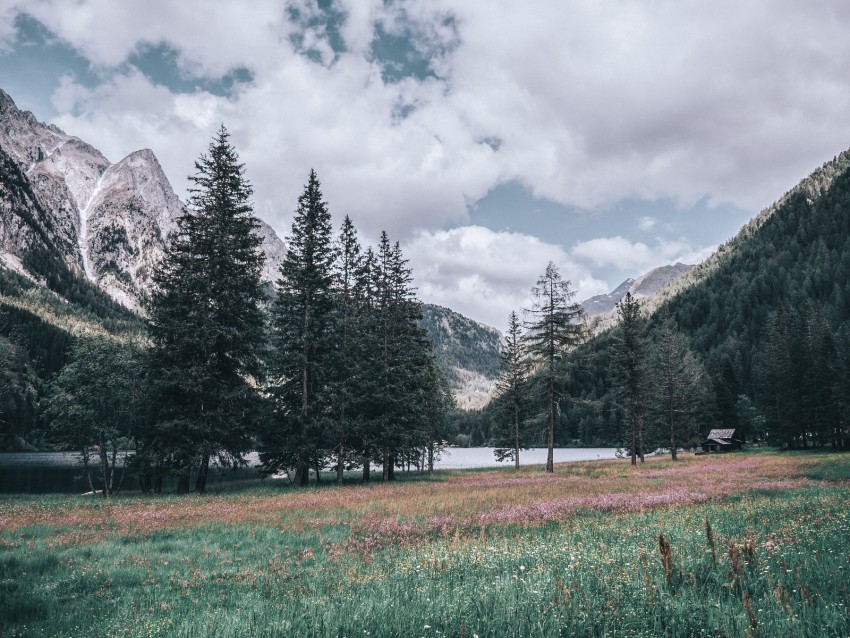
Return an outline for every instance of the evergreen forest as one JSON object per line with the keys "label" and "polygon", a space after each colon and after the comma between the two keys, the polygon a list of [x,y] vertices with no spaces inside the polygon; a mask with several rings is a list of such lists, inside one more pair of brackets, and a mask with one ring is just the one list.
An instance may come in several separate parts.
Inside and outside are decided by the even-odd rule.
{"label": "evergreen forest", "polygon": [[[847,447],[850,423],[850,157],[843,153],[765,211],[659,301],[648,303],[627,295],[618,305],[615,326],[591,336],[567,278],[551,262],[532,289],[533,306],[511,314],[506,337],[444,308],[421,304],[400,245],[383,232],[374,247],[362,244],[351,218],[335,228],[316,173],[311,171],[296,206],[286,257],[272,295],[259,281],[263,263],[244,170],[223,126],[194,167],[192,198],[145,300],[143,317],[126,310],[66,266],[49,221],[15,162],[0,153],[0,211],[5,215],[27,203],[25,265],[41,282],[0,267],[0,448],[5,449],[60,449],[80,451],[89,474],[107,495],[121,489],[126,477],[144,491],[161,492],[164,478],[174,477],[179,492],[204,491],[210,468],[240,468],[250,450],[259,452],[264,475],[286,476],[300,486],[330,470],[340,482],[354,471],[361,480],[393,480],[399,468],[431,469],[445,442],[496,447],[496,457],[518,463],[522,449],[544,446],[617,446],[635,462],[651,452],[696,448],[712,428],[734,429],[741,440],[790,448]],[[460,368],[499,380],[492,401],[482,410],[457,411],[449,388]],[[117,469],[129,449],[129,472]]]}

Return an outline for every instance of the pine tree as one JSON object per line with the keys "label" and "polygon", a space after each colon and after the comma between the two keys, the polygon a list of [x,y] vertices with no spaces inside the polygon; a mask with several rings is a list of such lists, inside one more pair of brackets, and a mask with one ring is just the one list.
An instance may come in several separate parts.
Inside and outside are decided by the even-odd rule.
{"label": "pine tree", "polygon": [[337,241],[334,270],[334,304],[335,310],[336,350],[331,391],[336,417],[333,422],[332,436],[336,458],[336,482],[342,484],[346,463],[353,461],[354,445],[360,420],[357,409],[357,398],[362,387],[363,361],[365,297],[367,293],[362,273],[363,269],[363,259],[356,229],[347,215],[344,219]]}
{"label": "pine tree", "polygon": [[211,457],[226,465],[239,463],[250,446],[261,406],[255,387],[263,372],[264,318],[262,306],[266,299],[259,280],[264,257],[259,251],[258,220],[252,216],[251,187],[223,125],[204,155],[196,162],[189,206],[178,222],[178,229],[153,276],[154,287],[148,303],[152,377],[156,382],[157,406],[156,422],[143,446],[159,462],[165,459],[178,473],[178,491],[188,491],[190,471],[197,467],[196,491],[204,492]]}
{"label": "pine tree", "polygon": [[559,391],[556,366],[584,337],[583,310],[579,304],[571,303],[574,293],[568,280],[563,280],[555,264],[549,261],[545,272],[539,279],[536,286],[532,288],[533,306],[530,312],[532,320],[527,324],[529,352],[542,368],[541,375],[544,387],[543,393],[547,413],[548,429],[548,450],[546,472],[553,473],[554,428],[561,395]]}
{"label": "pine tree", "polygon": [[267,472],[282,468],[294,468],[296,485],[308,484],[309,469],[320,467],[334,443],[327,437],[331,412],[329,387],[333,379],[333,368],[336,356],[333,290],[333,252],[331,216],[321,191],[321,186],[315,171],[311,170],[307,183],[299,199],[292,226],[292,233],[287,239],[287,253],[278,283],[278,297],[274,308],[273,325],[274,337],[273,370],[275,378],[271,388],[275,404],[275,418],[273,426],[265,435],[261,458]]}
{"label": "pine tree", "polygon": [[520,451],[528,447],[528,431],[526,426],[528,417],[528,386],[529,362],[521,331],[521,324],[516,312],[512,311],[509,316],[508,329],[503,350],[501,354],[501,371],[498,381],[495,404],[499,419],[499,425],[495,435],[496,448],[494,453],[497,460],[502,461],[507,459],[514,460],[515,470],[520,468]]}
{"label": "pine tree", "polygon": [[687,338],[678,330],[669,317],[664,317],[654,331],[655,343],[651,356],[652,367],[649,411],[659,425],[657,439],[660,444],[669,446],[672,460],[676,462],[678,446],[694,443],[699,431],[698,427],[703,422],[707,404],[711,402],[708,374],[703,364],[690,348]]}
{"label": "pine tree", "polygon": [[647,350],[644,332],[644,322],[640,314],[640,303],[628,292],[617,306],[620,333],[617,345],[617,362],[618,392],[624,413],[626,432],[629,443],[632,465],[636,464],[637,456],[643,463],[645,448],[645,400],[647,388],[646,379]]}

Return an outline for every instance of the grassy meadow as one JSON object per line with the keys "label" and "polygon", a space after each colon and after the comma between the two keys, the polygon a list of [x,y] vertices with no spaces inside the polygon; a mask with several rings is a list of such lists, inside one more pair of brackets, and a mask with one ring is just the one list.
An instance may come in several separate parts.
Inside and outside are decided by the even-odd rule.
{"label": "grassy meadow", "polygon": [[655,458],[633,469],[626,461],[596,461],[558,465],[553,476],[536,469],[446,472],[389,484],[326,486],[299,489],[269,483],[203,496],[124,497],[110,500],[62,496],[0,497],[0,636],[401,636],[794,636],[850,637],[850,455],[755,453],[685,458],[677,463]]}

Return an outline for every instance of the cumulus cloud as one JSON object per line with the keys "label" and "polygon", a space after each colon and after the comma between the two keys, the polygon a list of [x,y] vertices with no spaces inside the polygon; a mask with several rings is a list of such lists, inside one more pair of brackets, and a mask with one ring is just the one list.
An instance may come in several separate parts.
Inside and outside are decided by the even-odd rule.
{"label": "cumulus cloud", "polygon": [[621,236],[599,238],[577,243],[570,252],[573,258],[581,263],[588,264],[594,267],[612,267],[637,274],[641,274],[656,267],[677,262],[692,264],[700,263],[715,250],[716,246],[695,246],[685,239],[669,241],[659,237],[652,247],[643,242],[633,242]]}
{"label": "cumulus cloud", "polygon": [[563,277],[570,280],[578,301],[607,291],[607,284],[594,278],[589,268],[572,257],[559,246],[547,243],[533,236],[505,231],[498,232],[479,226],[466,226],[434,232],[420,231],[403,249],[409,258],[419,296],[423,301],[446,306],[504,330],[509,312],[530,307],[530,290],[551,260],[557,265]]}
{"label": "cumulus cloud", "polygon": [[[89,62],[102,81],[97,87],[68,76],[58,84],[53,99],[59,125],[103,150],[113,162],[141,147],[153,148],[178,191],[220,122],[227,125],[255,188],[256,212],[284,235],[310,167],[317,170],[335,215],[350,214],[365,237],[386,229],[395,237],[439,252],[449,245],[486,259],[530,249],[533,238],[497,233],[485,241],[481,229],[435,230],[468,224],[469,207],[500,184],[520,183],[537,197],[570,207],[600,209],[625,199],[728,203],[753,212],[769,203],[811,169],[850,145],[850,84],[845,79],[850,60],[850,5],[842,0],[822,0],[815,8],[795,0],[720,0],[709,3],[603,0],[503,2],[496,11],[489,0],[334,0],[335,26],[326,24],[315,0],[256,0],[247,11],[243,1],[157,0],[118,2],[110,0],[8,0],[0,10],[0,48],[10,44],[17,15],[28,13]],[[538,249],[576,270],[575,286],[587,284],[587,295],[600,292],[588,268],[615,265],[638,272],[673,259],[692,262],[706,251],[694,242],[634,242],[624,237],[603,237],[566,249],[541,242]],[[418,274],[435,267],[419,287],[448,303],[499,307],[498,313],[482,315],[495,322],[521,298],[504,273],[473,275],[480,265],[448,253],[434,266],[420,253]],[[134,67],[133,58],[152,46],[172,51],[181,80],[218,80],[239,69],[251,76],[224,96],[200,87],[188,93]],[[427,70],[388,78],[388,67],[405,61],[380,59],[373,46],[381,33],[404,39]],[[525,291],[536,275],[509,260]],[[642,232],[660,233],[666,227],[647,218],[636,222]],[[463,281],[454,285],[443,275],[453,262]]]}
{"label": "cumulus cloud", "polygon": [[[468,205],[499,183],[517,179],[538,195],[566,205],[602,206],[627,197],[670,198],[688,204],[704,197],[754,210],[770,202],[810,168],[844,148],[850,140],[850,88],[844,74],[850,60],[850,8],[841,0],[824,1],[816,11],[791,0],[722,1],[708,4],[589,1],[561,4],[537,0],[502,4],[497,12],[484,0],[403,0],[392,4],[339,0],[332,6],[344,16],[339,30],[346,49],[333,54],[326,29],[303,24],[317,12],[315,2],[257,1],[248,12],[239,0],[216,3],[215,9],[189,1],[152,0],[148,2],[26,0],[0,13],[0,36],[7,32],[15,11],[27,11],[109,76],[110,69],[120,77],[71,102],[57,97],[64,125],[73,132],[93,131],[92,143],[131,151],[143,144],[190,167],[199,147],[170,125],[210,101],[200,112],[223,118],[243,142],[243,157],[250,160],[259,204],[282,225],[309,166],[317,167],[345,208],[376,228],[386,225],[398,231],[462,220]],[[176,50],[178,64],[188,76],[217,77],[239,67],[249,69],[254,80],[231,96],[196,96],[186,99],[121,94],[139,83],[124,64],[141,46],[162,43]],[[431,62],[432,76],[386,83],[371,50],[378,23],[387,32],[404,35]],[[303,57],[291,39],[301,28],[302,44],[318,54],[318,60]],[[168,175],[181,176],[187,169],[174,166]],[[203,114],[195,128],[206,129]],[[303,19],[291,20],[295,8]]]}

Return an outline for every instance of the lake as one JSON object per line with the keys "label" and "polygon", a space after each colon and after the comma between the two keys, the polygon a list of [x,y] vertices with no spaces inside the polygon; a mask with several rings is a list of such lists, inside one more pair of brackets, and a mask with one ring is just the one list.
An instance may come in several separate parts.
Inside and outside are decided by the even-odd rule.
{"label": "lake", "polygon": [[[88,484],[78,460],[79,454],[58,452],[21,452],[17,453],[0,453],[0,493],[83,493],[89,490]],[[499,467],[512,467],[511,461],[499,463],[494,459],[493,448],[448,448],[441,453],[441,458],[435,462],[435,469],[453,469]],[[555,463],[615,458],[616,448],[555,448],[554,453]],[[252,452],[247,458],[251,467],[211,473],[208,485],[212,487],[219,484],[236,480],[250,480],[258,477],[255,467],[259,462],[258,455]],[[521,466],[545,464],[547,453],[545,447],[520,452]],[[128,474],[124,489],[136,489],[135,481]],[[173,482],[166,482],[165,489],[173,489]]]}

